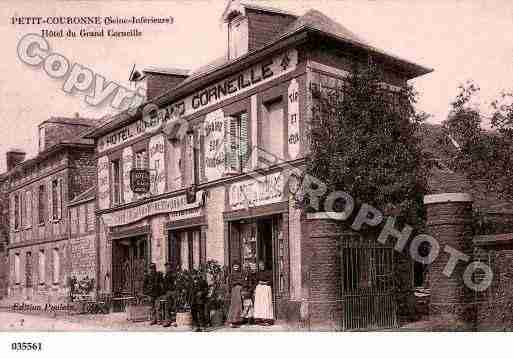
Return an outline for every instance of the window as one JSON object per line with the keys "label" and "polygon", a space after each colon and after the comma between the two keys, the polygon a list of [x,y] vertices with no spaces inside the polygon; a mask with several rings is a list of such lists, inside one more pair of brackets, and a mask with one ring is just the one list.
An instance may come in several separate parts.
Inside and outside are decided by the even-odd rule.
{"label": "window", "polygon": [[121,172],[120,159],[111,161],[112,179],[112,193],[113,195],[112,200],[114,204],[120,204],[121,202],[121,175],[120,170]]}
{"label": "window", "polygon": [[192,229],[188,230],[184,230],[176,232],[173,231],[170,235],[169,255],[168,255],[170,263],[172,264],[173,268],[179,268],[183,270],[199,269],[201,262],[201,245],[200,241],[201,231],[198,229]]}
{"label": "window", "polygon": [[44,250],[40,250],[39,252],[38,265],[38,272],[39,282],[40,284],[44,284],[46,280],[46,273],[45,269],[46,265],[46,259]]}
{"label": "window", "polygon": [[25,228],[27,219],[26,218],[26,209],[27,211],[26,201],[24,200],[23,193],[20,193],[20,199],[19,197],[20,207],[20,212],[21,210],[20,219],[20,225],[22,229]]}
{"label": "window", "polygon": [[45,222],[46,200],[47,202],[46,193],[46,189],[44,184],[43,184],[39,186],[38,197],[38,223],[40,224],[44,224]]}
{"label": "window", "polygon": [[142,150],[135,153],[135,168],[138,169],[148,169],[149,167],[149,158],[148,153],[146,150]]}
{"label": "window", "polygon": [[32,256],[31,252],[26,252],[25,271],[25,284],[27,288],[31,288],[32,286]]}
{"label": "window", "polygon": [[19,230],[20,226],[20,201],[19,194],[15,194],[14,197],[14,228],[15,230]]}
{"label": "window", "polygon": [[191,186],[199,183],[199,152],[195,143],[195,137],[194,133],[188,133],[186,140],[186,151],[185,155],[186,159],[185,167],[186,173],[186,177],[185,175],[187,185]]}
{"label": "window", "polygon": [[54,284],[58,284],[59,283],[60,273],[60,255],[59,250],[58,248],[54,248],[53,251],[53,282]]}
{"label": "window", "polygon": [[284,142],[284,114],[282,100],[280,99],[264,104],[262,114],[263,114],[262,127],[262,135],[261,139],[262,143],[262,148],[267,152],[278,158],[283,158]]}
{"label": "window", "polygon": [[57,179],[53,179],[51,183],[51,187],[52,193],[51,201],[52,209],[51,207],[52,213],[52,219],[54,220],[58,220],[62,218],[62,189],[61,180]]}
{"label": "window", "polygon": [[25,206],[26,210],[25,221],[25,228],[31,228],[32,224],[32,191],[28,190],[30,191],[26,191],[25,196]]}
{"label": "window", "polygon": [[229,173],[241,173],[246,166],[249,156],[248,120],[248,112],[244,112],[226,119],[229,123],[228,138],[226,142],[228,147],[226,150],[226,168]]}
{"label": "window", "polygon": [[20,265],[21,267],[20,258],[20,254],[18,253],[16,253],[14,257],[14,276],[15,284],[19,285],[21,281],[21,270]]}

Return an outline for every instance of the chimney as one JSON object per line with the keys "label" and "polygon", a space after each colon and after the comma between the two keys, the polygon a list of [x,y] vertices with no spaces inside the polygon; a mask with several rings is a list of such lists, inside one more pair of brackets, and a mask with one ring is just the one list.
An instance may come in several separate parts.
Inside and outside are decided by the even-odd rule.
{"label": "chimney", "polygon": [[13,149],[6,152],[6,161],[7,171],[11,170],[16,166],[21,163],[25,160],[26,154],[24,151],[15,149]]}
{"label": "chimney", "polygon": [[168,68],[148,67],[143,70],[143,79],[145,80],[146,92],[146,99],[150,100],[175,87],[187,78],[189,73],[189,70],[173,68]]}

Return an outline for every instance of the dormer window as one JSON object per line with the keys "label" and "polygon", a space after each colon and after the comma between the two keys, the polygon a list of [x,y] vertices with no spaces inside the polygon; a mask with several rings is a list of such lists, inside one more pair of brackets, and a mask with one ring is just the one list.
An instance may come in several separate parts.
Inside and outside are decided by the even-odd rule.
{"label": "dormer window", "polygon": [[229,53],[229,59],[234,59],[244,55],[248,52],[248,23],[247,18],[239,15],[232,20],[228,23],[228,31]]}

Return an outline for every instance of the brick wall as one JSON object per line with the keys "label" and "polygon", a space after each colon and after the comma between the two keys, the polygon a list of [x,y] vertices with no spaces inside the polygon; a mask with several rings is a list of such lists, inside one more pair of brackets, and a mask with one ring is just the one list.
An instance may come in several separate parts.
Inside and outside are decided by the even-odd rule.
{"label": "brick wall", "polygon": [[64,123],[46,122],[40,125],[40,131],[43,130],[44,132],[44,148],[41,150],[47,149],[52,146],[74,137],[78,135],[82,132],[86,130],[89,126],[76,124]]}
{"label": "brick wall", "polygon": [[[66,302],[68,294],[67,287],[67,279],[69,275],[70,265],[69,246],[67,241],[58,241],[60,242],[49,243],[13,249],[9,250],[9,300],[14,302],[19,301],[26,301],[32,303],[61,303]],[[56,282],[54,282],[54,250],[57,249],[58,256],[60,263],[59,275]],[[20,257],[20,283],[16,283],[15,278],[15,262],[14,258],[17,253]],[[26,279],[27,258],[30,258],[32,273],[32,283],[28,285]],[[44,272],[39,272],[39,259],[44,255]],[[27,257],[27,252],[31,253],[31,257]]]}
{"label": "brick wall", "polygon": [[440,244],[440,256],[429,266],[428,281],[430,288],[430,318],[442,315],[449,315],[455,319],[470,323],[474,322],[474,308],[471,303],[474,295],[472,291],[463,284],[463,273],[466,267],[458,264],[450,277],[445,276],[443,272],[450,255],[442,250],[447,245],[468,255],[472,255],[473,250],[472,245],[473,230],[471,225],[472,211],[472,202],[445,202],[439,203],[427,204],[428,233]]}
{"label": "brick wall", "polygon": [[70,250],[70,276],[74,276],[79,280],[85,277],[94,278],[96,284],[96,266],[97,262],[96,239],[96,219],[94,215],[94,198],[89,201],[80,203],[80,204],[70,206],[70,214],[71,218],[70,229],[71,233],[69,242]]}
{"label": "brick wall", "polygon": [[308,309],[308,313],[310,320],[310,324],[315,327],[319,326],[331,328],[340,328],[340,321],[337,319],[342,317],[342,306],[340,301],[336,301],[340,298],[341,283],[340,282],[340,264],[338,259],[337,238],[334,234],[342,232],[340,228],[334,221],[321,220],[307,220],[303,219],[303,236],[301,246],[301,257],[302,281],[303,291],[307,296],[309,302]]}
{"label": "brick wall", "polygon": [[270,13],[253,9],[246,9],[246,15],[248,19],[249,33],[249,38],[248,39],[249,43],[248,50],[251,51],[259,48],[268,43],[284,30],[286,26],[290,24],[295,20],[294,16],[282,14]]}
{"label": "brick wall", "polygon": [[168,90],[176,86],[185,79],[185,76],[179,76],[162,74],[154,73],[146,73],[147,83],[147,99],[149,100],[154,98]]}
{"label": "brick wall", "polygon": [[509,244],[507,245],[495,245],[491,247],[482,248],[483,254],[481,257],[491,266],[494,277],[491,285],[487,290],[475,295],[475,299],[479,304],[477,308],[477,330],[512,331],[513,325],[513,245]]}
{"label": "brick wall", "polygon": [[70,173],[69,186],[70,200],[95,185],[96,181],[96,162],[93,148],[89,149],[80,149],[70,151]]}

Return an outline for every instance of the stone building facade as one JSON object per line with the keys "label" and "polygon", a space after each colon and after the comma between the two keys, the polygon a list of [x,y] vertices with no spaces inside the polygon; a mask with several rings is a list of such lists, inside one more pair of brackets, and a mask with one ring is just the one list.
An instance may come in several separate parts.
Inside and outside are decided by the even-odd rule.
{"label": "stone building facade", "polygon": [[[176,269],[193,269],[211,258],[229,267],[236,263],[256,272],[271,283],[277,320],[300,321],[308,314],[309,303],[329,303],[340,299],[340,273],[315,276],[313,268],[340,268],[339,258],[328,248],[316,250],[317,258],[311,258],[312,230],[308,229],[306,216],[298,209],[287,184],[304,166],[308,152],[307,127],[315,101],[312,94],[315,90],[336,89],[354,66],[367,63],[370,56],[385,69],[388,90],[397,91],[413,78],[428,73],[429,69],[389,55],[368,45],[348,30],[318,11],[312,10],[300,17],[281,11],[229,1],[223,16],[228,28],[227,54],[208,65],[187,74],[181,82],[159,95],[154,95],[156,89],[148,88],[150,101],[134,113],[122,112],[86,136],[95,140],[97,160],[96,202],[98,221],[98,291],[120,297],[140,294],[145,267],[152,261],[162,272],[167,261]],[[340,328],[340,312],[318,310],[311,320]],[[139,194],[137,186],[145,183],[145,176],[150,176],[149,188]]]}
{"label": "stone building facade", "polygon": [[81,134],[95,125],[94,121],[76,116],[72,118],[51,118],[39,125],[39,152],[36,157],[18,163],[5,174],[9,179],[8,201],[9,205],[9,231],[8,260],[9,264],[8,279],[8,290],[9,300],[36,302],[58,302],[64,300],[67,295],[67,283],[70,273],[70,219],[68,209],[69,201],[93,185],[95,176],[94,146],[91,141],[82,138]]}

